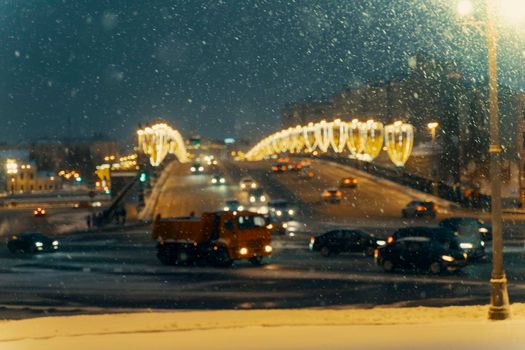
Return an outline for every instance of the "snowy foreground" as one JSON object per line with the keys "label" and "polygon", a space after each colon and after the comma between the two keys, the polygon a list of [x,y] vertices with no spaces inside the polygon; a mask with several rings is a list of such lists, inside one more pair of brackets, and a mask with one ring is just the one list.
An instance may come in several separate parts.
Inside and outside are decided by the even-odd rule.
{"label": "snowy foreground", "polygon": [[493,322],[487,320],[487,306],[427,308],[323,309],[238,311],[193,311],[140,313],[38,318],[19,321],[3,321],[0,328],[0,350],[23,349],[178,349],[389,349],[525,349],[525,304],[513,304],[512,309],[512,320]]}

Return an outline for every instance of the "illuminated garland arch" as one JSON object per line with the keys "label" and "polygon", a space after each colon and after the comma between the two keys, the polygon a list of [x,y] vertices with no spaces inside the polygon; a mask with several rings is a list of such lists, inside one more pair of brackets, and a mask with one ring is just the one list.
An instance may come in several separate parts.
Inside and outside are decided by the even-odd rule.
{"label": "illuminated garland arch", "polygon": [[268,136],[262,140],[246,153],[246,160],[259,160],[266,159],[273,155],[289,152],[294,153],[306,152],[311,153],[317,151],[327,153],[330,149],[337,153],[342,153],[346,150],[355,158],[366,161],[371,161],[379,155],[384,146],[392,162],[397,166],[404,166],[412,151],[414,132],[412,125],[398,121],[393,124],[385,126],[381,123],[373,120],[362,122],[357,119],[347,122],[337,119],[331,122],[321,121],[316,123],[312,122],[304,126],[299,125],[295,127],[282,130]]}
{"label": "illuminated garland arch", "polygon": [[165,123],[160,123],[137,130],[138,146],[139,150],[148,155],[152,166],[159,166],[168,154],[174,154],[180,162],[187,162],[188,160],[187,153],[183,138],[179,132],[169,126]]}

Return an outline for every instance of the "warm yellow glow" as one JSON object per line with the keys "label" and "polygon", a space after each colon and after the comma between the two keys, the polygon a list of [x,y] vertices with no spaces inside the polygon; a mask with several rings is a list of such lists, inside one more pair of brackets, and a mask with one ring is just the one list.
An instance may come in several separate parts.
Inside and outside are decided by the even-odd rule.
{"label": "warm yellow glow", "polygon": [[[278,154],[287,153],[295,154],[303,152],[315,155],[328,152],[342,153],[347,149],[354,158],[366,161],[371,161],[379,155],[383,147],[385,137],[383,124],[370,119],[365,122],[361,122],[357,119],[348,122],[337,119],[331,122],[322,121],[315,123],[311,122],[304,126],[298,126],[279,131],[264,138],[247,153],[245,158],[252,161],[267,159]],[[397,128],[399,133],[398,138],[412,137],[412,126],[398,121],[390,126]],[[410,154],[412,141],[408,141],[410,147],[401,152],[396,149],[394,153],[402,155],[390,157],[398,165],[405,162]]]}
{"label": "warm yellow glow", "polygon": [[474,8],[473,4],[471,0],[460,0],[457,4],[457,11],[458,15],[463,17],[472,15]]}
{"label": "warm yellow glow", "polygon": [[188,161],[188,154],[185,147],[184,141],[180,133],[176,130],[172,128],[165,123],[159,123],[150,127],[149,126],[144,129],[142,133],[137,132],[138,140],[138,148],[150,157],[150,163],[154,166],[159,166],[168,154],[173,154],[178,158],[180,162],[184,162]]}
{"label": "warm yellow glow", "polygon": [[436,129],[439,125],[439,123],[435,122],[431,122],[427,124],[427,127],[432,130],[432,129]]}
{"label": "warm yellow glow", "polygon": [[522,24],[525,19],[525,0],[500,0],[500,14],[503,21],[509,21],[516,24]]}

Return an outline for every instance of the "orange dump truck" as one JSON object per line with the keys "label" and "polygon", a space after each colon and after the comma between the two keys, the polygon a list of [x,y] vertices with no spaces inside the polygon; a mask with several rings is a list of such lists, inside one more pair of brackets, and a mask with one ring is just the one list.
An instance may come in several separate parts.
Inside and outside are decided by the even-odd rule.
{"label": "orange dump truck", "polygon": [[161,218],[159,214],[153,223],[152,238],[158,241],[157,250],[157,257],[164,264],[187,264],[195,262],[206,262],[213,265],[222,266],[230,266],[234,260],[246,259],[255,265],[260,265],[264,257],[270,256],[272,251],[270,230],[267,226],[266,219],[262,215],[246,211],[233,212],[227,211],[204,213],[201,218],[193,217]]}

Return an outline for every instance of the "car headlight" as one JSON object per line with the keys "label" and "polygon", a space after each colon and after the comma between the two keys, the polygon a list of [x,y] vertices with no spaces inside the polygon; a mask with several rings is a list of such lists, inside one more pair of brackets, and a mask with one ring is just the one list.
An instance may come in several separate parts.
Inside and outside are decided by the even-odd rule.
{"label": "car headlight", "polygon": [[246,186],[245,184],[241,184],[241,188],[243,189],[247,187]]}
{"label": "car headlight", "polygon": [[226,206],[226,207],[223,208],[224,211],[229,211],[230,209],[230,208]]}
{"label": "car headlight", "polygon": [[220,183],[225,183],[225,179],[224,178],[220,178]]}
{"label": "car headlight", "polygon": [[442,255],[441,258],[443,261],[452,262],[455,260],[452,256],[446,255]]}
{"label": "car headlight", "polygon": [[283,223],[282,226],[284,229],[288,228],[288,224],[287,223]]}
{"label": "car headlight", "polygon": [[200,171],[204,171],[204,169],[201,165],[198,169]]}
{"label": "car headlight", "polygon": [[268,253],[272,252],[273,249],[272,246],[268,245],[266,245],[264,249],[266,250],[264,251]]}
{"label": "car headlight", "polygon": [[272,228],[273,230],[273,224],[268,224],[266,227],[266,228],[271,230]]}
{"label": "car headlight", "polygon": [[43,247],[43,243],[41,242],[36,242],[34,243],[36,247]]}
{"label": "car headlight", "polygon": [[264,195],[260,197],[260,201],[263,202],[267,201],[266,200],[266,198]]}
{"label": "car headlight", "polygon": [[250,202],[253,203],[255,202],[255,197],[253,196],[252,195],[249,199]]}
{"label": "car headlight", "polygon": [[479,232],[482,233],[488,233],[488,229],[484,227],[480,227],[482,228],[479,228]]}
{"label": "car headlight", "polygon": [[485,246],[485,242],[483,241],[481,241],[480,244],[483,248]]}
{"label": "car headlight", "polygon": [[386,241],[384,240],[376,240],[376,244],[379,246],[383,246],[386,245]]}
{"label": "car headlight", "polygon": [[282,211],[281,210],[277,210],[276,213],[277,216],[282,216]]}
{"label": "car headlight", "polygon": [[237,210],[240,211],[244,210],[244,207],[242,206],[238,206]]}
{"label": "car headlight", "polygon": [[248,253],[248,249],[244,247],[240,249],[239,252],[241,255],[246,255]]}
{"label": "car headlight", "polygon": [[251,188],[255,189],[257,186],[255,183],[252,183],[251,186]]}
{"label": "car headlight", "polygon": [[217,183],[217,179],[213,178],[212,181],[213,184]]}
{"label": "car headlight", "polygon": [[294,215],[295,213],[296,212],[292,209],[289,209],[288,212],[289,215]]}
{"label": "car headlight", "polygon": [[465,249],[471,249],[473,248],[473,244],[471,243],[467,243],[463,242],[465,243],[460,243],[460,248]]}
{"label": "car headlight", "polygon": [[195,172],[196,168],[195,167],[191,167],[190,171],[191,169],[191,172]]}
{"label": "car headlight", "polygon": [[59,242],[56,240],[55,239],[52,243],[53,246],[58,246]]}

